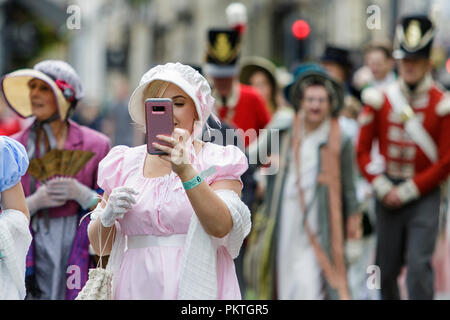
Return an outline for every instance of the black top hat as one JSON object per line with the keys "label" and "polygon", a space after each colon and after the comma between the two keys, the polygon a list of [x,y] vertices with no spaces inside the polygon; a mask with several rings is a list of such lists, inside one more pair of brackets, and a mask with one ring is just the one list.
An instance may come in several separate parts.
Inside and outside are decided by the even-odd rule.
{"label": "black top hat", "polygon": [[351,71],[352,65],[352,64],[349,57],[349,51],[346,49],[341,48],[332,46],[331,45],[327,45],[324,53],[321,57],[320,60],[323,62],[333,62],[338,64],[342,66],[346,69],[347,72]]}
{"label": "black top hat", "polygon": [[414,58],[422,57],[429,58],[430,56],[433,39],[434,39],[435,31],[433,24],[427,16],[423,15],[415,15],[411,16],[407,16],[402,18],[396,28],[394,42],[394,49],[393,56],[395,59]]}
{"label": "black top hat", "polygon": [[239,71],[237,63],[240,53],[241,39],[239,34],[236,30],[228,29],[212,29],[208,31],[208,39],[206,59],[205,72],[209,76],[221,78],[235,76]]}

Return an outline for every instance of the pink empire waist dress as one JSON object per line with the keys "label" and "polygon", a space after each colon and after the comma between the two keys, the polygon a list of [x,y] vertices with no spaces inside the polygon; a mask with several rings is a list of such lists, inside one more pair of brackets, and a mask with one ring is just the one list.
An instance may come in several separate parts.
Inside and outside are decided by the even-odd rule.
{"label": "pink empire waist dress", "polygon": [[[124,146],[115,146],[99,164],[98,175],[98,184],[106,193],[111,194],[112,189],[122,186],[132,187],[140,193],[136,197],[136,204],[126,213],[122,219],[118,219],[121,232],[127,236],[147,235],[162,236],[168,236],[176,234],[187,234],[191,217],[195,213],[183,188],[180,178],[173,172],[164,176],[152,178],[144,178],[143,173],[144,163],[147,152],[146,145],[131,148]],[[115,284],[115,299],[123,300],[138,299],[177,299],[178,287],[182,258],[184,249],[183,245],[172,244],[161,246],[153,246],[141,248],[129,248],[125,251],[120,268],[120,273]],[[193,162],[193,166],[200,172],[209,168],[214,164],[216,172],[206,178],[206,182],[210,184],[216,181],[228,179],[240,180],[240,176],[248,169],[248,162],[243,152],[238,148],[232,145],[224,147],[211,143],[206,143]],[[234,263],[225,245],[225,238],[217,239],[222,245],[217,246],[217,269],[218,299],[241,299]]]}

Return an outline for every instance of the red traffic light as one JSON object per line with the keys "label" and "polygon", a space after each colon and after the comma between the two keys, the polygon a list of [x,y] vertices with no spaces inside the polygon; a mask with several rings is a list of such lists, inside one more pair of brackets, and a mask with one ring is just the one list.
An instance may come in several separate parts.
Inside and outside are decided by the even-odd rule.
{"label": "red traffic light", "polygon": [[450,72],[450,57],[448,60],[447,58],[446,65],[446,69],[449,74]]}
{"label": "red traffic light", "polygon": [[294,22],[291,29],[294,36],[295,37],[298,39],[304,39],[308,37],[310,33],[310,27],[308,23],[304,20],[298,20]]}

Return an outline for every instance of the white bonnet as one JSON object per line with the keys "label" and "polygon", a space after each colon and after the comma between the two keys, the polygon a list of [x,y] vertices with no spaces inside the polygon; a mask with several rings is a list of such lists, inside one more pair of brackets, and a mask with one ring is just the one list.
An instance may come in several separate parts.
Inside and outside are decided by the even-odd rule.
{"label": "white bonnet", "polygon": [[199,119],[202,125],[204,125],[212,111],[215,101],[211,94],[211,89],[207,81],[198,71],[191,67],[177,62],[178,63],[168,63],[163,65],[159,65],[154,67],[145,73],[142,77],[138,87],[134,91],[131,96],[128,107],[130,115],[133,121],[141,125],[145,125],[145,115],[143,97],[144,92],[149,83],[156,80],[160,80],[172,83],[176,85],[184,91],[194,102]]}

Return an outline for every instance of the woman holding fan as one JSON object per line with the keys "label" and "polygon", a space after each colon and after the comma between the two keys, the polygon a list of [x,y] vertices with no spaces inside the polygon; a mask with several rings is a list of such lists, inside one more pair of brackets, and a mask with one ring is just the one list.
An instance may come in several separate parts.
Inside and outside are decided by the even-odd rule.
{"label": "woman holding fan", "polygon": [[79,222],[81,215],[97,203],[96,181],[98,164],[110,149],[109,139],[102,134],[77,124],[69,119],[77,104],[84,95],[80,78],[72,67],[64,61],[54,60],[46,60],[35,65],[33,69],[22,69],[6,75],[1,79],[1,93],[5,101],[16,113],[25,118],[34,116],[34,121],[27,127],[12,137],[25,146],[30,162],[30,168],[22,179],[27,205],[30,211],[33,240],[27,256],[26,280],[28,294],[26,299],[74,299],[86,281],[90,264],[89,241],[86,232],[88,221]]}

